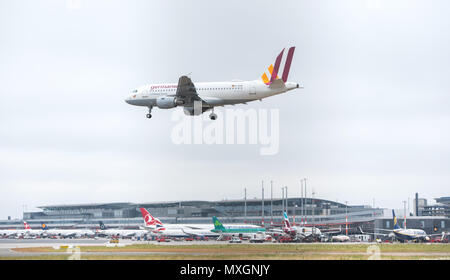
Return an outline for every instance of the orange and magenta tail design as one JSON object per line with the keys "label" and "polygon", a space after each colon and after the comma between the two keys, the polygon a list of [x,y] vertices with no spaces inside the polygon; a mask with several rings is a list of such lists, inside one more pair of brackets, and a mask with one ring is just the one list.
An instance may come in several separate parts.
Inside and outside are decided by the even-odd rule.
{"label": "orange and magenta tail design", "polygon": [[[279,69],[281,64],[282,56],[283,58],[284,48],[277,57],[275,63],[275,67],[271,64],[268,68],[269,72],[271,76],[270,81],[266,73],[263,73],[262,77],[261,77],[263,81],[266,85],[270,85],[271,84],[277,79],[279,79],[278,74]],[[288,52],[285,63],[283,72],[282,77],[283,82],[287,81],[295,49],[295,47],[291,47]]]}

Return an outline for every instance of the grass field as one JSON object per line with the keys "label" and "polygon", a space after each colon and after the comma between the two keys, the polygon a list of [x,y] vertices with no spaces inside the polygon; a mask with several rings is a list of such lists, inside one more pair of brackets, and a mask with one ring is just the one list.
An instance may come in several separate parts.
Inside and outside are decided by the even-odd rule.
{"label": "grass field", "polygon": [[[80,259],[104,259],[108,260],[119,259],[177,260],[279,260],[288,259],[305,260],[309,259],[338,260],[390,259],[450,259],[450,244],[228,244],[206,245],[169,245],[141,244],[122,247],[88,246],[80,247],[79,254]],[[57,250],[50,247],[38,247],[36,248],[21,248],[13,249],[14,252],[31,255],[12,257],[0,257],[0,259],[68,259],[70,255],[65,248]]]}

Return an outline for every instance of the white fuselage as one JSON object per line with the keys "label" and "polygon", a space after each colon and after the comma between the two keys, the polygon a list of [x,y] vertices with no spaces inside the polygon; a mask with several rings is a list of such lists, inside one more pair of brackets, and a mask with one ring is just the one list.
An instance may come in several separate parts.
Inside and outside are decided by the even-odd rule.
{"label": "white fuselage", "polygon": [[164,224],[163,228],[159,228],[152,226],[146,226],[146,227],[150,233],[168,236],[187,236],[191,235],[206,236],[212,236],[216,235],[211,231],[215,227],[211,225],[201,224]]}
{"label": "white fuselage", "polygon": [[[199,97],[205,102],[208,107],[222,106],[230,104],[236,104],[259,100],[275,95],[280,94],[299,87],[298,83],[287,82],[283,85],[277,86],[270,86],[265,84],[261,81],[257,81],[205,82],[194,83],[196,91]],[[142,86],[136,89],[125,101],[131,105],[152,107],[157,105],[157,99],[166,96],[175,96],[177,91],[177,84],[171,83],[169,84],[152,84]]]}
{"label": "white fuselage", "polygon": [[313,235],[318,235],[320,236],[322,234],[320,230],[321,229],[319,229],[315,227],[314,227],[294,226],[289,229],[293,230],[297,235],[305,236],[305,237],[315,234]]}
{"label": "white fuselage", "polygon": [[27,235],[34,236],[39,235],[43,232],[41,230],[25,229],[9,229],[7,230],[0,230],[0,236],[7,236],[5,237],[14,236],[23,236]]}
{"label": "white fuselage", "polygon": [[49,236],[53,236],[70,237],[80,237],[88,235],[94,235],[94,233],[92,230],[84,229],[49,229],[45,230],[41,230],[42,234]]}
{"label": "white fuselage", "polygon": [[429,239],[428,236],[424,230],[418,229],[394,229],[393,232],[396,238],[403,240],[412,240],[421,239],[425,240]]}
{"label": "white fuselage", "polygon": [[348,236],[344,235],[335,235],[337,236],[332,236],[331,241],[334,242],[346,242],[350,241],[350,238]]}
{"label": "white fuselage", "polygon": [[101,230],[101,229],[96,231],[97,234],[102,234],[108,236],[114,236],[131,237],[135,237],[142,236],[148,233],[148,231],[146,230],[137,230],[117,229],[107,229]]}

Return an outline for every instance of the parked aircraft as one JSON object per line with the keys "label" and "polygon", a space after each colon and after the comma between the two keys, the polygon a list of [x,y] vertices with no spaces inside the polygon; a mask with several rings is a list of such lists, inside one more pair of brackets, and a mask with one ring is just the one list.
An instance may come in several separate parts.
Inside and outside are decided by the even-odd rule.
{"label": "parked aircraft", "polygon": [[291,226],[289,219],[286,212],[284,212],[284,224],[283,231],[288,234],[299,237],[300,239],[311,238],[320,238],[323,236],[319,228],[314,227],[298,226]]}
{"label": "parked aircraft", "polygon": [[124,237],[135,237],[142,236],[148,233],[148,231],[144,229],[125,229],[111,228],[107,228],[103,222],[99,220],[100,229],[96,231],[96,235],[101,235],[109,237],[113,236]]}
{"label": "parked aircraft", "polygon": [[53,237],[70,238],[76,238],[94,236],[95,232],[89,229],[49,229],[47,225],[46,224],[42,224],[42,230],[40,230],[41,234],[46,237],[55,236]]}
{"label": "parked aircraft", "polygon": [[163,224],[159,219],[154,217],[144,208],[140,208],[140,210],[144,219],[145,225],[144,227],[149,231],[156,234],[173,237],[187,237],[191,236],[200,237],[218,237],[219,234],[212,232],[213,226],[209,225],[201,224]]}
{"label": "parked aircraft", "polygon": [[43,232],[40,230],[33,230],[26,221],[23,221],[24,229],[14,229],[0,230],[0,235],[4,236],[5,237],[34,237],[41,234]]}
{"label": "parked aircraft", "polygon": [[216,216],[212,216],[214,227],[212,231],[221,235],[219,238],[220,239],[225,236],[236,236],[250,238],[254,238],[255,234],[259,234],[264,233],[264,235],[266,230],[265,228],[254,225],[242,224],[231,224],[227,226],[223,225]]}
{"label": "parked aircraft", "polygon": [[[406,226],[403,228],[400,227],[396,216],[394,210],[392,210],[393,218],[394,221],[392,230],[382,229],[376,229],[377,231],[381,231],[393,233],[396,239],[402,242],[409,241],[413,241],[420,242],[429,241],[432,236],[437,236],[442,235],[442,236],[446,235],[442,233],[436,234],[427,234],[424,230],[420,229],[407,229]],[[379,233],[378,233],[375,235],[384,235]]]}

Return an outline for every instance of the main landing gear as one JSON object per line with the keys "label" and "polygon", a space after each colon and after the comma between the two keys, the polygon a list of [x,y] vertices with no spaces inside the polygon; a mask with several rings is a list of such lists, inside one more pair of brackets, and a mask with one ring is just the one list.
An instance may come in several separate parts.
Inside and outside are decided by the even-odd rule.
{"label": "main landing gear", "polygon": [[149,120],[152,116],[151,114],[152,108],[152,107],[149,107],[149,112],[146,116]]}
{"label": "main landing gear", "polygon": [[217,119],[217,115],[214,113],[214,109],[212,109],[212,111],[210,115],[209,116],[211,120],[216,120]]}

